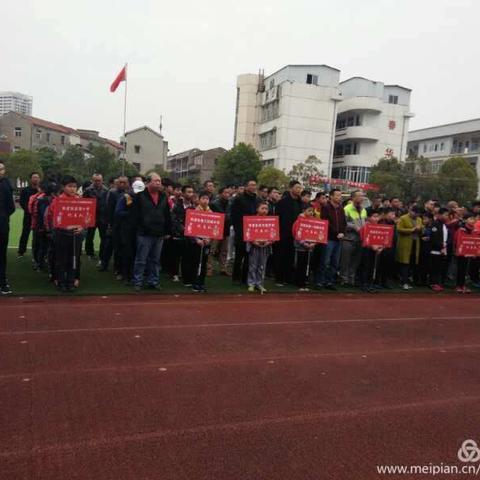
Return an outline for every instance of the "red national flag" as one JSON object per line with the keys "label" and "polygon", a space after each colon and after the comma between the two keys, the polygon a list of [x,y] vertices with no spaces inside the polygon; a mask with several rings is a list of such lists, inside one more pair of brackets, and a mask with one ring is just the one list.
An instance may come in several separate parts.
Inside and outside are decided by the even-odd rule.
{"label": "red national flag", "polygon": [[110,87],[110,91],[113,92],[115,92],[119,85],[122,81],[126,81],[126,64],[119,73],[113,82]]}

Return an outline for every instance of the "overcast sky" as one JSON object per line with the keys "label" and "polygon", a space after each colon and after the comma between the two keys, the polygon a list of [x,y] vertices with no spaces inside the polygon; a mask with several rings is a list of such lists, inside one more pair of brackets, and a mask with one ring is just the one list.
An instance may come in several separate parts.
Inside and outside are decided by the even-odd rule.
{"label": "overcast sky", "polygon": [[354,75],[405,86],[413,89],[411,109],[415,114],[410,127],[416,128],[480,117],[479,73],[480,67],[478,28],[480,1],[469,0],[344,0],[340,2],[319,0],[241,0],[188,0],[176,1],[120,0],[114,1],[25,0],[5,3],[1,9],[0,90],[11,90],[33,95],[33,115],[73,127],[99,130],[101,134],[117,140],[123,129],[123,85],[112,95],[108,87],[124,63],[129,62],[127,130],[146,124],[158,130],[159,118],[163,114],[163,131],[172,153],[192,148],[230,147],[233,139],[236,76],[241,73],[255,73],[262,67],[267,75],[287,64],[327,64],[340,69],[342,81]]}

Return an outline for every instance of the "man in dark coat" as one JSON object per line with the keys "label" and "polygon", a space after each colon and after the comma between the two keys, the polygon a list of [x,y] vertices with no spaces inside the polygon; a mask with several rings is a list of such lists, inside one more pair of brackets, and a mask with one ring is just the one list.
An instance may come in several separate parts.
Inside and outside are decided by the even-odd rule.
{"label": "man in dark coat", "polygon": [[22,230],[21,236],[19,242],[18,253],[18,257],[22,258],[26,251],[31,228],[31,216],[28,209],[29,200],[31,196],[38,193],[41,178],[40,173],[34,172],[30,174],[29,185],[21,190],[19,202],[21,207],[24,211]]}
{"label": "man in dark coat", "polygon": [[95,173],[92,177],[91,185],[84,190],[83,195],[84,198],[92,198],[96,199],[96,226],[89,228],[88,227],[85,244],[85,250],[87,255],[92,259],[95,257],[94,244],[95,231],[98,229],[100,239],[99,258],[103,259],[104,244],[105,236],[107,228],[106,201],[108,190],[103,184],[103,175]]}
{"label": "man in dark coat", "polygon": [[0,294],[10,294],[11,290],[6,277],[7,253],[9,234],[9,219],[15,210],[15,206],[13,198],[12,189],[9,180],[5,177],[6,171],[4,163],[0,163]]}
{"label": "man in dark coat", "polygon": [[133,281],[136,291],[141,291],[145,275],[149,288],[159,289],[159,280],[160,262],[163,240],[171,234],[171,214],[167,195],[162,190],[161,176],[153,172],[146,180],[146,189],[135,196],[133,206],[137,229],[137,246],[133,274]]}
{"label": "man in dark coat", "polygon": [[261,200],[256,196],[257,188],[257,184],[255,180],[249,180],[246,184],[244,192],[236,196],[232,202],[230,219],[234,230],[235,236],[234,240],[235,244],[235,256],[232,277],[233,282],[239,284],[246,283],[248,270],[248,255],[246,249],[246,242],[243,241],[243,216],[255,216],[257,207]]}
{"label": "man in dark coat", "polygon": [[293,225],[297,218],[303,209],[303,205],[301,197],[302,187],[298,181],[294,180],[289,183],[289,190],[278,203],[276,210],[277,215],[279,215],[280,227],[280,236],[279,255],[280,257],[279,268],[276,274],[276,281],[278,286],[282,286],[286,283],[293,283],[294,260],[295,256],[293,232],[292,231]]}

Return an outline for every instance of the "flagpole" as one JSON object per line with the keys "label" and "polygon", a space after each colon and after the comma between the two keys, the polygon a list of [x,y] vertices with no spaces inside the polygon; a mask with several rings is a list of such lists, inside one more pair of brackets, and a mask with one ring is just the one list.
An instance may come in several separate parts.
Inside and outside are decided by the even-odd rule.
{"label": "flagpole", "polygon": [[122,166],[122,175],[125,175],[126,152],[127,147],[126,138],[126,122],[127,100],[127,90],[128,74],[127,69],[128,63],[126,63],[125,66],[125,78],[124,101],[123,124],[123,137],[124,141],[123,144],[124,148],[124,152]]}

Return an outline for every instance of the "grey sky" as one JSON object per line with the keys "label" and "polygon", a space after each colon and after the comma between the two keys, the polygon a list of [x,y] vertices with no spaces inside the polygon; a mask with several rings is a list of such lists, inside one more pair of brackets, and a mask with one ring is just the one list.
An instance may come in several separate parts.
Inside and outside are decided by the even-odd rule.
{"label": "grey sky", "polygon": [[194,147],[232,146],[236,77],[238,73],[256,72],[262,67],[267,75],[286,64],[324,63],[340,69],[342,80],[355,75],[413,88],[411,109],[416,115],[411,124],[413,129],[480,116],[478,20],[480,16],[480,2],[473,0],[345,0],[338,2],[319,0],[272,1],[250,0],[185,0],[176,2],[140,0],[94,1],[26,0],[19,2],[5,2],[2,8],[2,47],[0,51],[0,90],[20,91],[34,96],[34,115],[73,127],[100,130],[101,134],[117,140],[122,130],[123,84],[114,95],[109,92],[109,86],[125,61],[129,62],[127,130],[146,124],[157,130],[161,113],[164,118],[164,132],[172,153]]}

